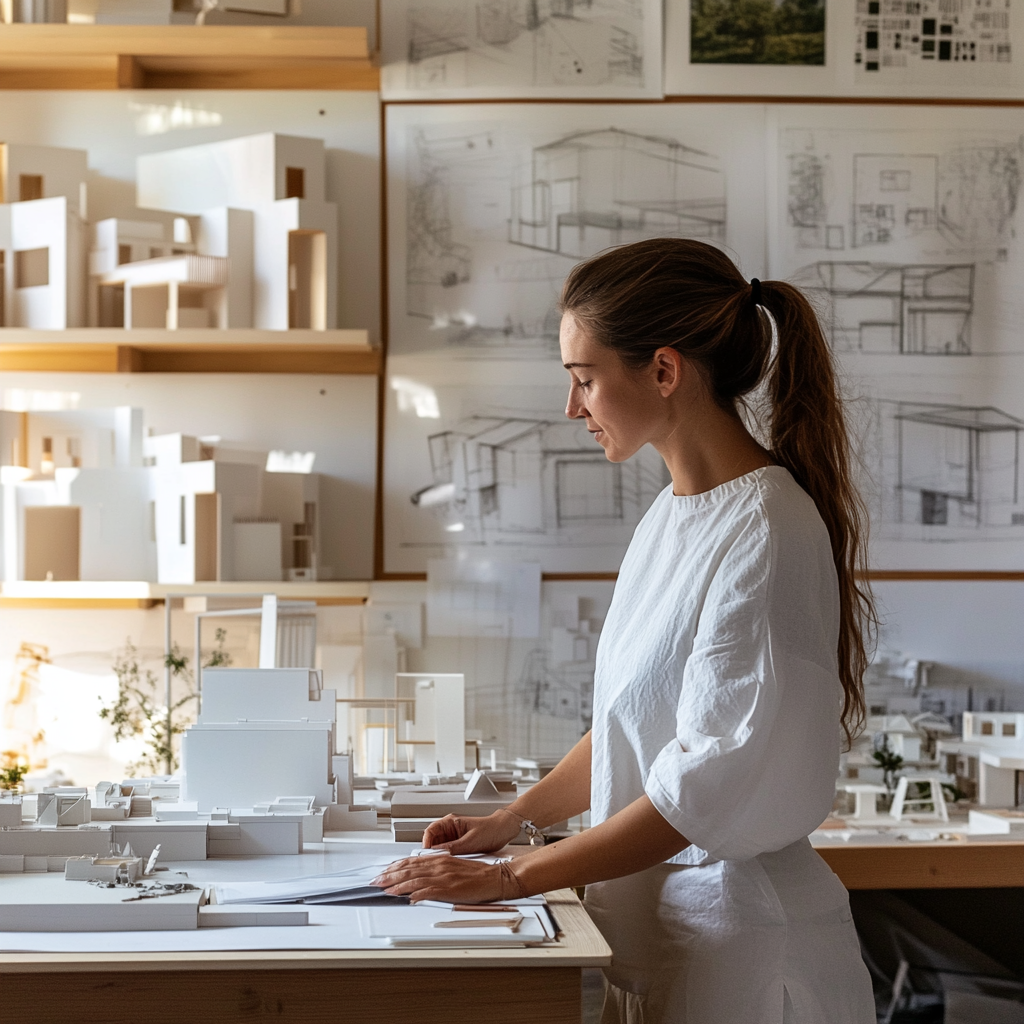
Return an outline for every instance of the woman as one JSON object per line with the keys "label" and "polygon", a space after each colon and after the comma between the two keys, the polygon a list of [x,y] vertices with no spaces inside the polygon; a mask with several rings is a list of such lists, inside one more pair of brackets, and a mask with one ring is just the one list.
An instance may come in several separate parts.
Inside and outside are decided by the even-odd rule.
{"label": "woman", "polygon": [[[591,810],[594,828],[497,866],[447,857],[409,859],[391,866],[376,882],[415,899],[493,900],[586,884],[586,906],[614,951],[604,1020],[649,1024],[871,1024],[875,1012],[844,889],[805,838],[830,812],[843,730],[848,740],[863,721],[864,630],[873,624],[872,602],[855,577],[864,553],[861,506],[851,481],[849,445],[828,346],[807,299],[787,283],[746,281],[722,251],[693,240],[653,239],[614,249],[575,267],[562,294],[561,355],[571,379],[566,415],[584,422],[611,462],[622,462],[650,443],[664,458],[672,480],[638,525],[622,565],[596,656],[594,727],[547,777],[504,810],[480,820],[449,815],[426,830],[424,845],[457,853],[497,850],[517,834]],[[757,395],[769,419],[764,447],[755,440],[741,416]]]}

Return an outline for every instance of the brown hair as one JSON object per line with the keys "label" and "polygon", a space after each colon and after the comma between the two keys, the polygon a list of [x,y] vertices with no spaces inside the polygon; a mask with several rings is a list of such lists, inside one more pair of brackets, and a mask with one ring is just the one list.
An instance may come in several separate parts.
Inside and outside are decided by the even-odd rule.
{"label": "brown hair", "polygon": [[[764,281],[752,286],[723,252],[708,244],[690,239],[656,238],[611,249],[575,266],[564,283],[560,306],[596,339],[616,351],[626,365],[636,369],[648,365],[657,349],[668,345],[701,367],[715,398],[724,407],[736,410],[763,383],[770,408],[765,443],[774,461],[787,469],[815,503],[829,534],[839,584],[840,606],[838,664],[843,693],[841,720],[849,742],[861,728],[865,717],[863,674],[868,662],[867,645],[878,623],[870,590],[858,580],[866,566],[866,511],[852,479],[852,455],[831,353],[813,308],[799,290],[786,282]],[[773,353],[772,320],[776,326],[777,350]]]}

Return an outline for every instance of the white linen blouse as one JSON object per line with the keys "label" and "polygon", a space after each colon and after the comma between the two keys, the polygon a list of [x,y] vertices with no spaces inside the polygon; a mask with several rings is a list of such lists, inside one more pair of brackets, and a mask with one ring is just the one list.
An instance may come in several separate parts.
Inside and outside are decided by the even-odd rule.
{"label": "white linen blouse", "polygon": [[598,648],[593,717],[592,822],[598,824],[644,795],[692,845],[663,865],[624,878],[588,886],[586,905],[614,951],[609,981],[627,994],[646,1024],[872,1024],[875,1018],[869,977],[861,959],[845,890],[805,838],[826,818],[832,805],[841,739],[841,687],[836,666],[840,599],[828,533],[812,500],[784,468],[772,466],[745,475],[700,495],[676,496],[666,487],[638,526],[622,565]]}

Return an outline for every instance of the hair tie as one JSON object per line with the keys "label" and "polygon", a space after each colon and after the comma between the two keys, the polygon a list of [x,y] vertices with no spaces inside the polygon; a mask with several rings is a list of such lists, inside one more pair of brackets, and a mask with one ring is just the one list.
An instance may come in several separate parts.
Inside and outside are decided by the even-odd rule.
{"label": "hair tie", "polygon": [[753,304],[756,306],[762,305],[761,281],[755,277],[750,280],[751,292]]}

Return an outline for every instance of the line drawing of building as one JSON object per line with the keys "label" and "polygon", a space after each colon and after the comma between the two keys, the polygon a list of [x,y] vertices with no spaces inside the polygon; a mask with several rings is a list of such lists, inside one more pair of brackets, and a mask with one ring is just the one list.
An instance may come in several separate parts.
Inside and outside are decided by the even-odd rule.
{"label": "line drawing of building", "polygon": [[833,348],[840,352],[953,356],[970,354],[975,272],[974,264],[903,265],[867,262],[843,262],[821,261],[800,269],[790,280],[805,292],[822,297],[832,313],[827,326]]}
{"label": "line drawing of building", "polygon": [[436,87],[511,84],[526,78],[534,85],[596,86],[616,83],[639,86],[643,84],[644,62],[642,39],[644,8],[640,3],[619,4],[589,0],[448,0],[447,4],[411,5],[393,13],[395,36],[405,35],[404,53],[393,55],[405,61],[406,86],[412,90]]}
{"label": "line drawing of building", "polygon": [[670,139],[611,128],[575,133],[533,149],[529,182],[513,189],[509,241],[583,260],[607,247],[659,235],[724,240],[726,217],[725,181],[718,158]]}
{"label": "line drawing of building", "polygon": [[477,416],[428,437],[432,483],[411,495],[412,503],[435,513],[459,529],[451,532],[452,543],[536,542],[540,539],[569,543],[585,531],[588,542],[603,526],[617,532],[634,527],[665,484],[665,469],[660,457],[642,452],[627,463],[611,463],[583,439],[578,425],[533,418]]}
{"label": "line drawing of building", "polygon": [[1024,420],[993,407],[899,402],[893,415],[896,429],[896,450],[895,487],[899,521],[937,527],[1024,527],[1024,499],[1021,475],[1021,449]]}

